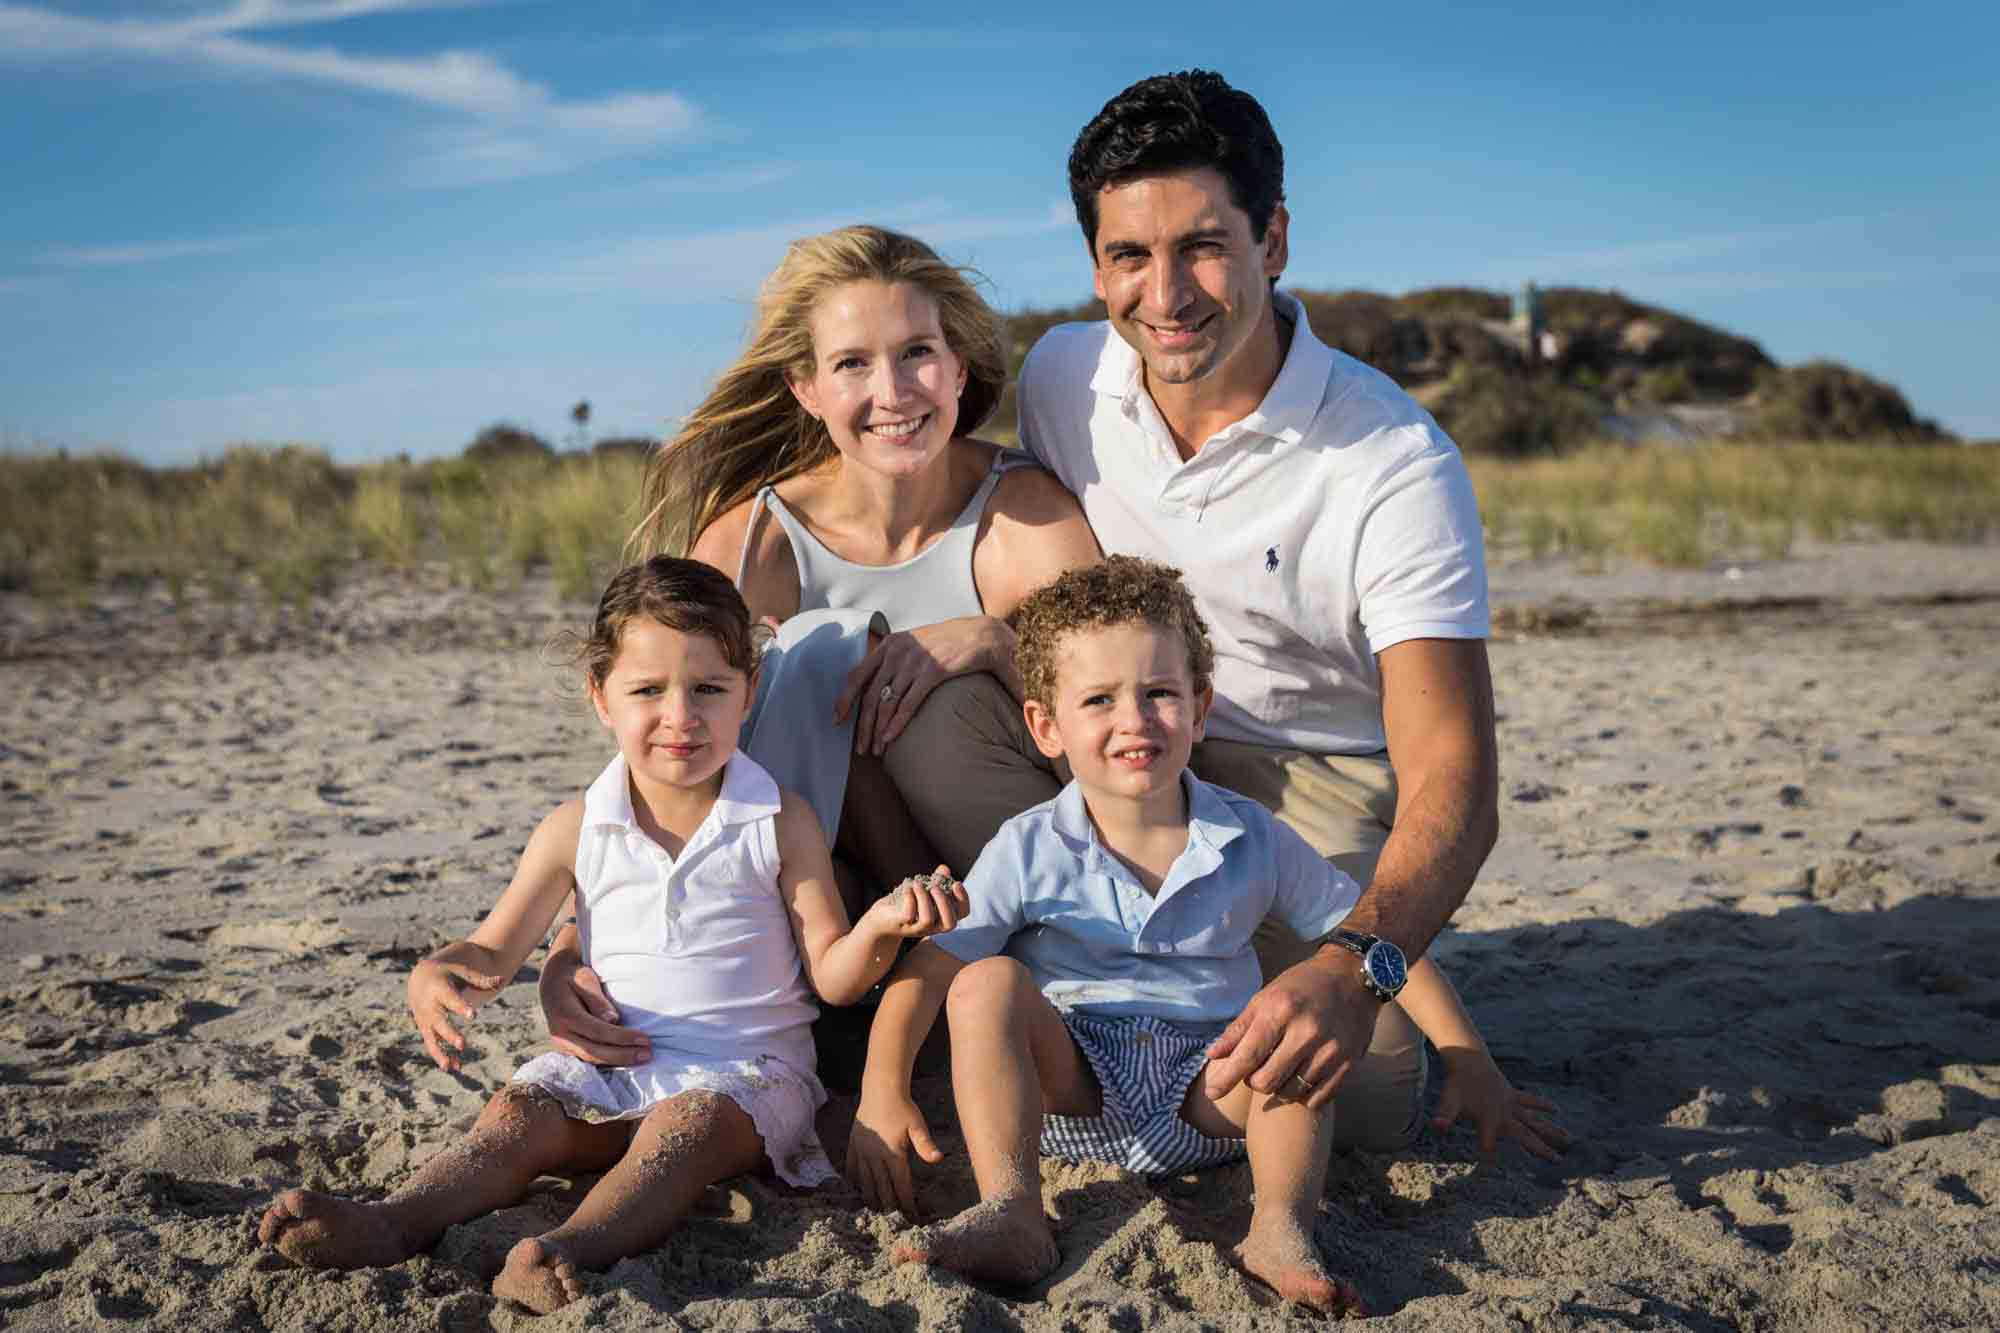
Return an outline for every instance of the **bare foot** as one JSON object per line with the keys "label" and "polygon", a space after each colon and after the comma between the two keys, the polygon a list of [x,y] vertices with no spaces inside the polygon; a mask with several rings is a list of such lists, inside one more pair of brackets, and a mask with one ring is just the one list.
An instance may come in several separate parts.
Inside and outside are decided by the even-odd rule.
{"label": "bare foot", "polygon": [[1327,1273],[1308,1234],[1290,1217],[1268,1222],[1253,1215],[1250,1232],[1233,1253],[1245,1271],[1289,1302],[1302,1305],[1326,1315],[1368,1316],[1358,1291],[1350,1284],[1338,1281]]}
{"label": "bare foot", "polygon": [[510,1250],[502,1270],[494,1279],[490,1289],[493,1295],[521,1304],[538,1314],[547,1314],[582,1297],[584,1293],[573,1263],[541,1238],[528,1238],[519,1242]]}
{"label": "bare foot", "polygon": [[894,1249],[893,1258],[900,1263],[921,1263],[946,1268],[976,1280],[1015,1286],[1029,1286],[1055,1269],[1061,1258],[1038,1196],[984,1201],[935,1226],[922,1229]]}
{"label": "bare foot", "polygon": [[264,1213],[258,1225],[258,1239],[297,1263],[320,1268],[348,1269],[391,1266],[404,1261],[417,1250],[388,1219],[380,1205],[360,1203],[306,1189],[292,1189],[279,1196]]}

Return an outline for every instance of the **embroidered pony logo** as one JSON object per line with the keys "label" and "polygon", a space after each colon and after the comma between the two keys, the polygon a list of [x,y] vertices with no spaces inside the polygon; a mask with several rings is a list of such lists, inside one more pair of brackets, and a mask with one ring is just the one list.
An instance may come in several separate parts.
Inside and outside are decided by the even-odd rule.
{"label": "embroidered pony logo", "polygon": [[1268,573],[1277,571],[1280,563],[1278,551],[1278,547],[1274,545],[1268,548],[1265,557],[1265,568]]}

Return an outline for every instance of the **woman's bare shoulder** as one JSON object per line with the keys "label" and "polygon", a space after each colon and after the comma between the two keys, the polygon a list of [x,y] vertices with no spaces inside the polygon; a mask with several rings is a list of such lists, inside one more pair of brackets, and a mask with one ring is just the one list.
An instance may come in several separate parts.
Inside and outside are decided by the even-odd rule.
{"label": "woman's bare shoulder", "polygon": [[1024,523],[1041,524],[1072,518],[1081,519],[1083,510],[1074,495],[1051,473],[1045,470],[1024,454],[1022,463],[1003,472],[996,487],[989,508],[998,512],[1000,516]]}
{"label": "woman's bare shoulder", "polygon": [[[759,521],[762,503],[754,496],[725,511],[696,540],[689,555],[716,568],[739,583],[739,587],[754,616],[774,616],[781,621],[796,613],[800,594],[798,568],[782,525],[766,515]],[[751,545],[745,559],[745,533],[751,534]]]}

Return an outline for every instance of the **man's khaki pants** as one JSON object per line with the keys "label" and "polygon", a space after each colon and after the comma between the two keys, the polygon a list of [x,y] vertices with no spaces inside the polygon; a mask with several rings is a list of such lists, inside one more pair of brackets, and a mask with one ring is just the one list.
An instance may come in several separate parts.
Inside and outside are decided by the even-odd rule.
{"label": "man's khaki pants", "polygon": [[[1042,756],[1027,730],[1020,706],[993,676],[977,672],[939,685],[883,758],[888,772],[924,833],[956,874],[965,875],[1002,822],[1056,795],[1068,778],[1067,766]],[[1198,777],[1255,799],[1303,836],[1311,847],[1366,887],[1393,820],[1397,786],[1386,756],[1323,755],[1210,739],[1195,745],[1191,766]],[[1351,1069],[1336,1098],[1335,1141],[1340,1145],[1387,1151],[1407,1145],[1417,1132],[1426,1072],[1423,1038],[1399,1005],[1383,1005],[1366,1057]],[[1261,924],[1253,941],[1267,981],[1314,951],[1275,917]]]}

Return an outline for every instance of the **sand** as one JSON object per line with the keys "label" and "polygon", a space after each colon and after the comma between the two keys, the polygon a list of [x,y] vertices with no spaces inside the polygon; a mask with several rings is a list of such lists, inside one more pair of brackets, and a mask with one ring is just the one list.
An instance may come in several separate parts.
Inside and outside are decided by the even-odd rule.
{"label": "sand", "polygon": [[[956,1328],[1104,1330],[1281,1327],[1291,1318],[1225,1262],[1249,1215],[1244,1168],[1151,1184],[1104,1168],[1049,1169],[1045,1201],[1060,1223],[1061,1269],[1033,1292],[1001,1294],[885,1261],[900,1222],[864,1211],[844,1184],[803,1196],[762,1177],[719,1188],[667,1246],[587,1279],[588,1298],[539,1322],[486,1294],[504,1253],[574,1201],[575,1182],[548,1180],[521,1205],[451,1231],[432,1252],[391,1269],[346,1275],[303,1271],[254,1245],[253,1215],[290,1184],[377,1196],[460,1131],[542,1034],[528,976],[479,1017],[461,1076],[430,1066],[402,1009],[407,966],[491,904],[536,819],[595,775],[607,745],[540,645],[584,614],[538,586],[481,595],[384,575],[305,616],[242,603],[174,609],[144,594],[109,595],[91,611],[5,600],[0,617],[0,1326],[25,1329]],[[1359,1284],[1389,1329],[2000,1327],[2000,565],[2000,550],[1881,545],[1806,549],[1787,562],[1679,573],[1524,563],[1494,569],[1504,835],[1438,951],[1515,1081],[1556,1098],[1579,1144],[1553,1167],[1512,1153],[1487,1170],[1462,1132],[1397,1155],[1338,1157],[1316,1236],[1331,1266]],[[949,1161],[924,1175],[925,1206],[949,1211],[972,1198],[942,1079],[920,1089]],[[853,1098],[836,1094],[821,1127],[838,1160]]]}

